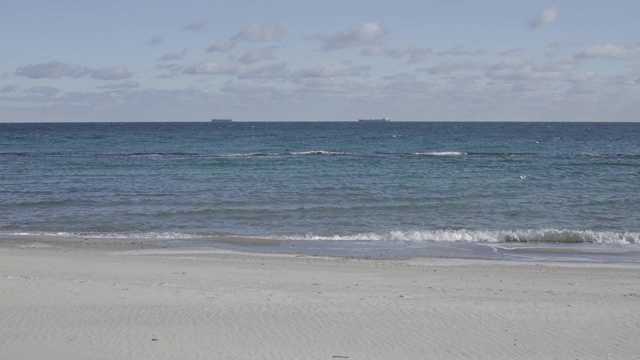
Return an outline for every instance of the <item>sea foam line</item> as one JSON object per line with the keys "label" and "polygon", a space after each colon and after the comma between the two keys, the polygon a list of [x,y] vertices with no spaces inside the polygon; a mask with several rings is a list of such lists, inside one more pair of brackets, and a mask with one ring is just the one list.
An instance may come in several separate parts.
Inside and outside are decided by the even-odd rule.
{"label": "sea foam line", "polygon": [[[284,236],[265,235],[245,236],[266,239],[290,240],[299,241],[380,241],[416,243],[427,242],[458,242],[481,243],[547,243],[582,244],[621,245],[640,245],[640,232],[625,232],[555,229],[486,230],[452,229],[437,229],[431,230],[375,232],[366,232],[350,234],[332,234],[322,235],[310,233],[302,235]],[[48,237],[110,239],[166,240],[185,239],[196,239],[217,238],[219,234],[184,233],[180,232],[125,232],[121,233],[75,232],[7,232],[0,235],[11,236],[37,236]]]}
{"label": "sea foam line", "polygon": [[414,153],[414,155],[421,156],[463,156],[468,154],[466,152],[450,151],[443,151],[441,152],[418,152]]}
{"label": "sea foam line", "polygon": [[290,240],[325,241],[400,241],[417,243],[430,241],[435,242],[461,242],[484,243],[572,243],[604,244],[619,245],[640,244],[640,232],[624,232],[554,229],[491,230],[445,229],[440,230],[394,231],[379,233],[373,232],[342,235],[320,235],[308,234],[300,236],[289,237]]}
{"label": "sea foam line", "polygon": [[109,233],[87,232],[10,232],[8,233],[1,233],[0,235],[13,236],[23,236],[27,237],[31,236],[44,237],[73,238],[111,239],[133,239],[156,240],[185,239],[203,238],[207,236],[193,234],[173,232],[142,232],[120,233]]}

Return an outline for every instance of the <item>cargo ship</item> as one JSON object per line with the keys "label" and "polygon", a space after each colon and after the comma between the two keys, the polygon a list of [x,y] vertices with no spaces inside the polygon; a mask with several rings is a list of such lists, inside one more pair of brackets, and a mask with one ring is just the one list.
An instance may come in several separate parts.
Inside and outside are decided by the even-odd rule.
{"label": "cargo ship", "polygon": [[232,119],[219,119],[213,118],[215,119],[211,119],[211,122],[217,122],[215,123],[222,122],[232,122]]}

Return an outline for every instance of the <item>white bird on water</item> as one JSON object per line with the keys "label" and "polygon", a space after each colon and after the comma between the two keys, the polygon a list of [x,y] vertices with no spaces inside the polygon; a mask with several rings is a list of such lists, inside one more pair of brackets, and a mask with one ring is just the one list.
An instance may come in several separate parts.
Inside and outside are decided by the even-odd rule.
{"label": "white bird on water", "polygon": [[528,177],[525,175],[520,175],[520,179],[523,180],[524,180]]}

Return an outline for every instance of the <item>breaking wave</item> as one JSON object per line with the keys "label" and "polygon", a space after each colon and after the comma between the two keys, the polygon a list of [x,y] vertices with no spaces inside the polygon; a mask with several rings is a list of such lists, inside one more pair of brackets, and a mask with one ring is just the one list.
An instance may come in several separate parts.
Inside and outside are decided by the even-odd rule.
{"label": "breaking wave", "polygon": [[422,242],[430,241],[435,242],[465,242],[488,243],[566,243],[626,245],[633,244],[640,244],[640,232],[623,232],[576,230],[542,229],[502,230],[478,230],[456,229],[445,229],[441,230],[401,231],[394,231],[383,233],[362,233],[347,235],[316,235],[310,234],[291,238],[291,240],[340,241],[389,241]]}

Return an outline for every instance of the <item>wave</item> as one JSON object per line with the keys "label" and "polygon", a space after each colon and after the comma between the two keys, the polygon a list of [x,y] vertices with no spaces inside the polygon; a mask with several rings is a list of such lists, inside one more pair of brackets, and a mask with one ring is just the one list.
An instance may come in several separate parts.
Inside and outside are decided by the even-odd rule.
{"label": "wave", "polygon": [[456,157],[460,156],[479,157],[515,157],[519,156],[534,157],[540,156],[545,157],[570,157],[634,159],[640,158],[640,154],[634,153],[557,153],[535,152],[480,152],[455,150],[433,151],[395,152],[384,152],[380,151],[368,152],[359,152],[318,149],[311,150],[263,152],[231,153],[201,153],[179,152],[142,152],[120,153],[46,152],[42,153],[34,152],[0,152],[1,157],[17,157],[24,156],[35,157],[39,156],[50,157],[59,157],[63,156],[78,157],[132,157],[173,159],[178,158],[225,158],[280,157],[313,156],[339,156],[362,157]]}
{"label": "wave", "polygon": [[356,153],[342,151],[321,150],[310,150],[306,151],[295,151],[273,152],[258,152],[236,153],[206,154],[208,153],[184,153],[180,152],[152,153],[122,153],[112,154],[110,153],[98,155],[105,157],[137,157],[160,158],[240,158],[263,157],[280,157],[303,156],[320,156],[327,155],[331,156],[336,155],[359,155]]}
{"label": "wave", "polygon": [[[640,232],[622,232],[558,229],[487,230],[451,229],[437,229],[435,230],[373,232],[367,232],[348,234],[317,235],[312,233],[288,236],[284,235],[243,235],[243,237],[297,241],[337,241],[376,242],[404,242],[408,243],[439,242],[499,243],[542,243],[614,245],[640,245]],[[200,239],[214,239],[222,235],[218,233],[151,232],[115,232],[111,233],[91,232],[13,232],[9,231],[0,233],[6,236],[41,236],[46,237],[112,239],[153,240]]]}
{"label": "wave", "polygon": [[297,155],[356,155],[356,153],[347,152],[339,151],[316,150],[315,150],[311,150],[313,151],[307,151],[289,152],[284,154]]}
{"label": "wave", "polygon": [[485,243],[529,243],[602,244],[621,245],[640,244],[640,232],[615,232],[607,231],[544,229],[498,230],[441,229],[443,230],[397,231],[382,233],[369,232],[346,235],[317,235],[309,234],[287,238],[291,240],[326,241],[387,241],[416,243],[425,242],[462,242]]}
{"label": "wave", "polygon": [[17,207],[27,208],[32,207],[36,208],[47,207],[60,207],[67,206],[79,203],[78,201],[72,200],[41,200],[43,201],[21,202],[11,203],[7,203],[6,206]]}
{"label": "wave", "polygon": [[445,151],[441,152],[419,152],[413,153],[414,155],[419,156],[462,156],[467,155],[469,154],[465,152],[451,151]]}
{"label": "wave", "polygon": [[572,155],[587,157],[595,157],[614,158],[640,158],[640,154],[630,153],[577,153]]}

